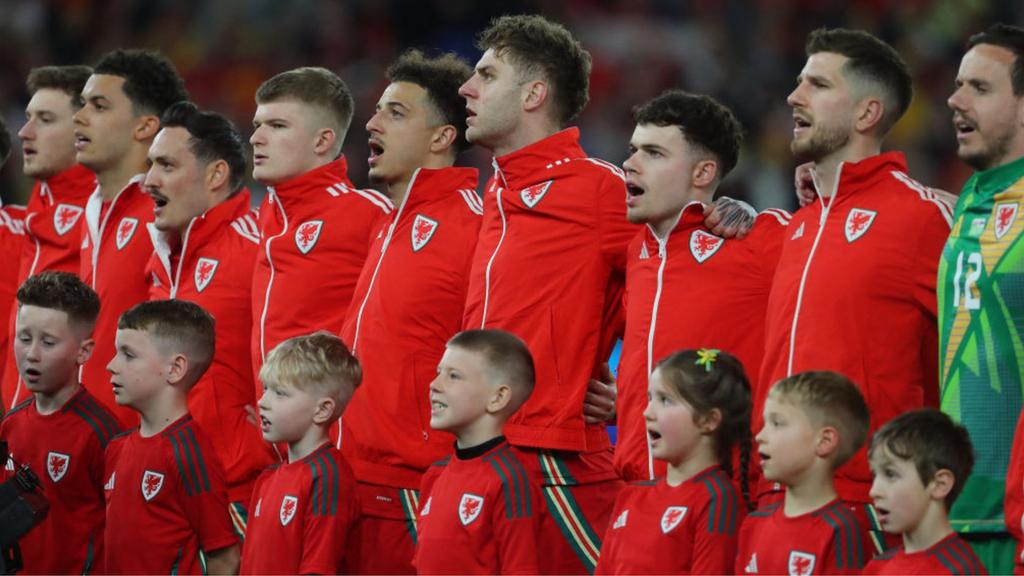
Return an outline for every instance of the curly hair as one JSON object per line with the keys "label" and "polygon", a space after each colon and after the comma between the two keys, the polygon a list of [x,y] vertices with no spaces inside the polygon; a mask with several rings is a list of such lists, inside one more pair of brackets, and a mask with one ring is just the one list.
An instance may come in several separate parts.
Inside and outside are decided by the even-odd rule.
{"label": "curly hair", "polygon": [[18,289],[16,298],[19,305],[26,305],[56,310],[66,313],[70,322],[91,331],[99,314],[101,305],[98,295],[75,274],[57,271],[47,271],[29,277]]}
{"label": "curly hair", "polygon": [[93,75],[110,75],[124,78],[123,91],[132,102],[136,114],[150,114],[161,116],[168,107],[179,101],[188,100],[188,94],[183,81],[170,61],[160,52],[153,50],[129,49],[117,49],[103,56],[95,67]]}
{"label": "curly hair", "polygon": [[465,101],[458,93],[459,89],[472,75],[472,68],[466,61],[451,52],[431,59],[417,49],[410,49],[402,54],[387,70],[387,78],[389,82],[410,82],[423,88],[442,123],[454,126],[458,133],[456,148],[461,152],[472,146],[465,138],[466,120],[467,115]]}

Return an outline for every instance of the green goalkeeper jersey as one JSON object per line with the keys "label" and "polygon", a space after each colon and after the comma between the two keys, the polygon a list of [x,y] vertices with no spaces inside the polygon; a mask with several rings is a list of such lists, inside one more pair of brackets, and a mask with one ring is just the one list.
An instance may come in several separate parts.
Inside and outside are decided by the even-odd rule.
{"label": "green goalkeeper jersey", "polygon": [[977,455],[974,469],[950,514],[955,529],[962,532],[1004,532],[1003,499],[1010,452],[1024,393],[1024,346],[1021,339],[1024,332],[1024,158],[993,169],[976,173],[966,183],[957,204],[951,234],[943,250],[938,279],[938,313],[940,334],[941,408],[968,429]]}

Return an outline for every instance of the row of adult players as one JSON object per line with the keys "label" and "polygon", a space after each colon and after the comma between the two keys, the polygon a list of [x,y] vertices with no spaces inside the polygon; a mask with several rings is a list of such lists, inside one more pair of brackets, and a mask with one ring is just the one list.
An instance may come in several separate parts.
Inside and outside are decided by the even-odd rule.
{"label": "row of adult players", "polygon": [[[708,210],[718,184],[735,164],[742,132],[730,112],[707,97],[670,91],[640,107],[624,170],[584,154],[573,122],[587,104],[590,57],[565,28],[535,15],[498,18],[478,39],[483,54],[474,69],[452,55],[433,58],[409,51],[388,70],[388,84],[368,125],[371,175],[382,191],[355,188],[340,150],[352,116],[353,100],[342,79],[322,68],[302,68],[280,73],[260,86],[252,136],[253,178],[269,187],[259,211],[251,211],[241,137],[222,117],[182,103],[188,95],[172,64],[155,52],[116,50],[89,67],[47,67],[32,71],[23,141],[25,173],[38,179],[28,209],[2,208],[4,254],[21,254],[17,277],[7,268],[5,307],[19,281],[47,269],[75,270],[104,302],[82,384],[131,426],[136,416],[117,407],[106,370],[117,318],[129,306],[150,298],[192,299],[217,317],[217,352],[211,369],[190,396],[190,410],[211,437],[226,471],[239,529],[255,476],[278,458],[253,425],[257,371],[269,350],[288,337],[323,329],[340,334],[364,366],[365,378],[340,427],[340,444],[359,481],[364,543],[387,547],[393,554],[367,559],[366,571],[408,572],[418,481],[429,463],[452,451],[452,437],[429,430],[427,392],[445,341],[462,328],[497,327],[525,340],[537,362],[537,391],[505,428],[511,444],[536,450],[545,489],[564,494],[581,513],[565,520],[565,541],[550,543],[564,573],[593,570],[618,483],[655,476],[641,417],[652,360],[679,348],[710,347],[729,350],[753,370],[755,429],[768,384],[793,373],[824,368],[847,374],[861,388],[872,412],[872,430],[906,409],[939,404],[969,429],[979,454],[978,466],[951,516],[993,571],[1005,571],[1012,546],[1002,516],[1011,442],[1021,406],[1021,258],[1020,177],[1024,171],[1024,32],[1001,24],[970,40],[950,100],[960,157],[977,171],[957,200],[910,179],[902,153],[882,151],[883,139],[911,102],[911,77],[895,50],[863,31],[821,30],[808,37],[806,64],[788,101],[794,112],[792,152],[802,164],[795,183],[811,202],[794,214],[767,209],[746,230],[735,215]],[[862,451],[836,475],[839,495],[868,519],[870,477]],[[478,196],[476,170],[454,167],[457,154],[474,144],[494,153],[494,171]],[[30,395],[10,356],[3,367],[3,406],[12,407]],[[619,336],[624,340],[617,390],[601,365]],[[603,426],[615,416],[621,438],[614,453]],[[761,482],[757,495],[763,503],[777,497],[777,487]],[[1018,532],[1020,513],[1012,510],[1006,524]],[[1022,497],[1010,490],[1011,510]]]}

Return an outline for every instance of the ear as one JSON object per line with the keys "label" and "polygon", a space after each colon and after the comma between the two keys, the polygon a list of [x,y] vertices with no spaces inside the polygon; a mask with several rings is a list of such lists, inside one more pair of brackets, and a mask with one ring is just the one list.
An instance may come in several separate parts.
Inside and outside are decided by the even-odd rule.
{"label": "ear", "polygon": [[709,159],[697,161],[692,170],[692,181],[694,187],[705,188],[710,187],[716,179],[718,170],[718,165],[716,161]]}
{"label": "ear", "polygon": [[445,152],[452,147],[458,137],[458,131],[453,125],[445,125],[435,129],[429,148],[431,153],[440,154]]}
{"label": "ear", "polygon": [[816,456],[823,458],[830,456],[839,448],[840,436],[839,431],[835,428],[830,426],[826,426],[819,431],[818,438],[815,447],[815,452]]}
{"label": "ear", "polygon": [[230,181],[230,169],[226,161],[222,159],[218,159],[208,164],[206,168],[206,189],[210,191],[216,191],[228,188]]}
{"label": "ear", "polygon": [[884,104],[879,98],[867,97],[857,105],[857,116],[855,124],[855,129],[860,133],[866,133],[875,129],[882,120],[885,110]]}
{"label": "ear", "polygon": [[511,387],[506,384],[500,384],[495,390],[490,398],[486,407],[486,411],[490,414],[495,414],[500,412],[506,408],[511,401],[512,395]]}
{"label": "ear", "polygon": [[160,122],[159,117],[152,115],[142,115],[136,119],[136,124],[133,132],[133,136],[136,141],[142,142],[151,141],[160,129]]}
{"label": "ear", "polygon": [[320,425],[329,425],[333,419],[336,403],[334,399],[327,397],[322,397],[318,400],[314,409],[313,420],[314,423]]}
{"label": "ear", "polygon": [[173,355],[169,362],[169,369],[167,379],[168,383],[175,385],[182,381],[184,379],[188,372],[190,365],[188,358],[184,354],[178,354]]}
{"label": "ear", "polygon": [[722,412],[717,408],[713,408],[711,411],[704,415],[699,417],[696,423],[701,433],[705,435],[711,435],[721,426],[722,420]]}
{"label": "ear", "polygon": [[549,88],[547,83],[541,80],[535,80],[526,83],[523,87],[523,110],[530,112],[538,110],[547,102],[549,94]]}
{"label": "ear", "polygon": [[948,469],[939,469],[935,475],[925,488],[932,500],[943,502],[955,485],[956,480],[952,471]]}
{"label": "ear", "polygon": [[335,145],[337,136],[334,130],[330,128],[322,128],[317,132],[314,144],[314,152],[318,155],[328,155]]}
{"label": "ear", "polygon": [[95,341],[92,337],[88,337],[81,342],[76,355],[76,363],[79,365],[83,365],[91,358],[95,345]]}

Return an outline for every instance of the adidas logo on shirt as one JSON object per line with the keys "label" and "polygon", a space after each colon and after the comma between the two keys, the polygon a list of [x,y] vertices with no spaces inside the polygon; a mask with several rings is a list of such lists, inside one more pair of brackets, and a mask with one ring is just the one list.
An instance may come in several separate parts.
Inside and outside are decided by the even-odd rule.
{"label": "adidas logo on shirt", "polygon": [[115,486],[115,480],[116,472],[113,472],[110,477],[104,486],[105,491],[109,490],[113,490]]}
{"label": "adidas logo on shirt", "polygon": [[751,557],[748,563],[744,569],[744,572],[750,574],[754,574],[758,573],[757,561],[756,556],[756,551]]}
{"label": "adidas logo on shirt", "polygon": [[801,223],[797,230],[794,233],[791,238],[791,240],[795,240],[802,237],[804,233],[804,229],[805,223]]}
{"label": "adidas logo on shirt", "polygon": [[5,470],[13,472],[15,470],[14,465],[13,459],[9,458],[5,466]]}
{"label": "adidas logo on shirt", "polygon": [[627,509],[622,512],[615,521],[613,525],[613,529],[618,529],[626,526],[628,515],[629,510]]}

